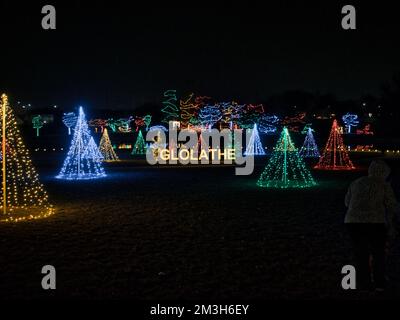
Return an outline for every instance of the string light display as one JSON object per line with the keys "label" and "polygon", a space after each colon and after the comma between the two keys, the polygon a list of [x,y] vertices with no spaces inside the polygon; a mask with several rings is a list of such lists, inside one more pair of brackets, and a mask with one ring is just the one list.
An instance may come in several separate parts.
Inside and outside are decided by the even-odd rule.
{"label": "string light display", "polygon": [[183,129],[188,128],[190,120],[196,115],[199,106],[195,101],[194,97],[194,93],[190,93],[187,97],[180,100],[180,109],[181,115],[180,113],[181,121],[181,128]]}
{"label": "string light display", "polygon": [[152,120],[152,116],[150,115],[145,115],[143,118],[144,124],[145,122],[146,130],[147,132],[148,130]]}
{"label": "string light display", "polygon": [[342,138],[338,125],[337,120],[334,120],[332,126],[330,134],[326,145],[323,153],[319,160],[318,164],[314,167],[315,169],[334,170],[350,170],[355,169],[354,165],[349,158],[347,150]]}
{"label": "string light display", "polygon": [[346,113],[348,114],[343,115],[342,119],[346,127],[346,129],[347,133],[351,133],[351,127],[356,127],[359,123],[358,119],[358,115],[354,114]]}
{"label": "string light display", "polygon": [[143,118],[137,116],[134,121],[135,125],[135,130],[137,133],[140,129],[141,128],[145,126],[145,122]]}
{"label": "string light display", "polygon": [[[232,103],[227,102],[223,102],[219,104],[219,106],[221,115],[220,128],[220,129],[224,128],[222,126],[223,124],[226,129],[227,125],[230,129],[232,126],[232,116],[234,112],[234,107]],[[201,116],[201,111],[200,114]]]}
{"label": "string light display", "polygon": [[146,115],[143,117],[136,117],[134,121],[136,129],[135,130],[137,133],[142,127],[146,127],[146,131],[148,131],[151,123],[152,117],[151,115]]}
{"label": "string light display", "polygon": [[63,116],[62,120],[64,124],[68,129],[68,135],[72,134],[71,133],[71,128],[75,126],[77,121],[77,117],[74,112],[69,112],[71,113],[64,113]]}
{"label": "string light display", "polygon": [[239,120],[238,118],[238,123],[242,129],[249,129],[253,128],[254,124],[254,123],[258,123],[261,116],[264,112],[264,108],[262,104],[257,105],[249,104],[247,105],[242,107],[241,110],[241,114]]}
{"label": "string light display", "polygon": [[290,131],[294,132],[298,132],[300,131],[300,127],[305,124],[306,113],[304,112],[299,112],[301,113],[297,113],[295,116],[291,117],[288,116],[283,119],[282,121],[282,125],[287,127]]}
{"label": "string light display", "polygon": [[232,105],[231,122],[231,129],[236,129],[238,128],[241,115],[242,115],[243,109],[245,106],[246,105],[235,103],[237,102],[232,102],[231,107]]}
{"label": "string light display", "polygon": [[310,126],[308,129],[303,145],[300,150],[299,155],[304,158],[319,158],[320,156],[319,150],[314,138],[313,134],[313,130]]}
{"label": "string light display", "polygon": [[179,121],[179,113],[180,111],[177,105],[177,99],[176,90],[168,90],[164,92],[164,101],[162,102],[163,106],[161,110],[164,116],[162,122],[167,123],[167,124],[171,121]]}
{"label": "string light display", "polygon": [[366,124],[363,129],[357,129],[356,132],[357,135],[374,135],[374,133],[371,129],[371,125],[370,124]]}
{"label": "string light display", "polygon": [[107,120],[108,127],[109,126],[112,130],[114,132],[118,132],[127,133],[131,132],[130,123],[133,119],[134,118],[131,117],[127,118],[123,118],[116,120],[112,119],[112,118]]}
{"label": "string light display", "polygon": [[43,127],[44,123],[44,122],[41,116],[39,115],[38,115],[32,118],[32,120],[33,128],[36,129],[36,136],[39,137],[39,130]]}
{"label": "string light display", "polygon": [[257,124],[254,124],[249,142],[246,148],[244,155],[264,155],[266,154],[262,145],[259,135],[257,127]]}
{"label": "string light display", "polygon": [[137,138],[132,151],[132,155],[141,155],[146,154],[146,144],[142,134],[141,129],[138,134]]}
{"label": "string light display", "polygon": [[111,162],[114,161],[119,161],[119,159],[114,150],[111,141],[109,137],[107,128],[105,128],[102,135],[99,145],[99,150],[103,157],[103,161]]}
{"label": "string light display", "polygon": [[77,122],[75,127],[71,145],[59,174],[55,177],[59,179],[74,180],[83,180],[101,178],[106,176],[104,169],[99,161],[96,161],[96,155],[90,155],[90,151],[87,149],[89,145],[91,137],[89,128],[82,107],[80,107]]}
{"label": "string light display", "polygon": [[29,153],[23,142],[18,128],[16,119],[9,104],[7,95],[3,94],[1,98],[0,108],[1,128],[0,132],[1,138],[2,188],[0,198],[1,207],[0,218],[0,222],[16,222],[34,219],[44,218],[54,214],[54,208],[49,203],[47,194],[39,180],[38,175],[34,167],[30,158]]}
{"label": "string light display", "polygon": [[277,126],[279,122],[279,117],[275,115],[263,115],[259,118],[258,125],[259,131],[265,134],[275,134],[277,131]]}
{"label": "string light display", "polygon": [[270,159],[266,167],[258,180],[257,185],[261,187],[272,188],[302,188],[314,186],[316,183],[310,172],[306,167],[303,159],[299,156],[298,152],[291,139],[288,129],[284,127]]}
{"label": "string light display", "polygon": [[[107,125],[107,120],[101,119],[91,119],[88,123],[90,127],[94,127],[96,132],[98,132],[98,128],[100,128],[102,133]],[[76,121],[75,122],[76,124]]]}
{"label": "string light display", "polygon": [[211,129],[222,117],[222,115],[218,105],[206,105],[200,110],[199,115],[199,120],[202,125],[203,126],[209,129]]}

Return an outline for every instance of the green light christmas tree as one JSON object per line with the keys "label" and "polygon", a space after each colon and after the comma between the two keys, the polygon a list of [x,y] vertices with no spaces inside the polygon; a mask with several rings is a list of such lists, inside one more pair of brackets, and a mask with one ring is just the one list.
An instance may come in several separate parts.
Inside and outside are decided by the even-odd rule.
{"label": "green light christmas tree", "polygon": [[315,186],[316,183],[308,169],[307,169],[303,160],[299,155],[298,151],[291,139],[287,128],[284,127],[270,159],[259,179],[257,185],[261,187],[272,188],[303,188]]}
{"label": "green light christmas tree", "polygon": [[140,130],[131,154],[134,155],[141,155],[146,154],[146,146],[145,141],[142,134],[141,130]]}

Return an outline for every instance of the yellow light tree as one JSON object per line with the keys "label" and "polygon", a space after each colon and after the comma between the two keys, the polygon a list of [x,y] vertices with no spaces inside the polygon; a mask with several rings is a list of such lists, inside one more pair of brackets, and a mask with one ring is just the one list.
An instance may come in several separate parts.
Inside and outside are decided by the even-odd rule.
{"label": "yellow light tree", "polygon": [[0,129],[1,143],[1,158],[2,168],[1,172],[2,178],[2,183],[0,199],[1,207],[1,212],[0,221],[14,222],[47,217],[54,213],[54,208],[48,203],[48,196],[38,178],[38,175],[33,165],[28,152],[23,142],[12,110],[9,105],[7,95],[3,94],[1,97],[0,107],[1,131]]}
{"label": "yellow light tree", "polygon": [[99,146],[99,149],[103,157],[103,161],[111,162],[112,161],[119,161],[119,159],[114,150],[109,137],[107,129],[105,128],[102,135]]}

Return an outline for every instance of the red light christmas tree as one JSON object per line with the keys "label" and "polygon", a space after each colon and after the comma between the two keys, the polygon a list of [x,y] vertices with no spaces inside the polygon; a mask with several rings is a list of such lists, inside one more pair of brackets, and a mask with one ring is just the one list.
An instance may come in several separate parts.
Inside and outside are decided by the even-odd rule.
{"label": "red light christmas tree", "polygon": [[318,164],[314,167],[315,169],[332,170],[351,170],[356,169],[350,159],[339,130],[337,120],[334,120],[330,134],[326,145],[323,153],[319,160]]}

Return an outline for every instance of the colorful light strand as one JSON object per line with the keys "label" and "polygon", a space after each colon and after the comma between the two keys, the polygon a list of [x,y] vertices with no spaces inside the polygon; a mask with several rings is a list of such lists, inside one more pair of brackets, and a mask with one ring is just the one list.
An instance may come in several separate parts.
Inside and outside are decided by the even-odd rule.
{"label": "colorful light strand", "polygon": [[210,129],[222,118],[222,114],[220,110],[218,105],[206,105],[200,110],[199,115],[199,120],[202,126],[206,127],[206,128]]}
{"label": "colorful light strand", "polygon": [[194,93],[191,93],[186,97],[180,100],[180,109],[181,115],[180,113],[181,123],[181,129],[185,129],[189,127],[190,120],[195,116],[199,107],[194,98]]}
{"label": "colorful light strand", "polygon": [[279,122],[279,117],[275,115],[271,115],[265,114],[266,115],[262,115],[259,119],[258,124],[259,131],[265,134],[275,134],[277,131],[277,126]]}
{"label": "colorful light strand", "polygon": [[167,124],[171,121],[179,121],[179,113],[180,111],[177,105],[177,99],[176,90],[166,90],[163,95],[165,99],[162,103],[164,107],[160,110],[164,115],[162,122],[167,123]]}

